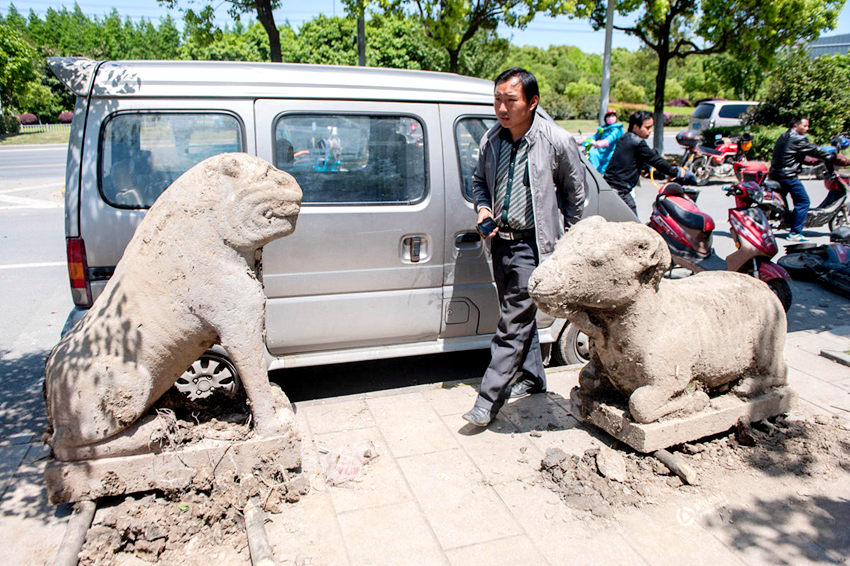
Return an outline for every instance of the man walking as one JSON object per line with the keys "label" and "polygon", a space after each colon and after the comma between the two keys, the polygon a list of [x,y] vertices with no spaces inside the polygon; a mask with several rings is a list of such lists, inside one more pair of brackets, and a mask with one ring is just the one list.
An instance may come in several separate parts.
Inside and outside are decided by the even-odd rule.
{"label": "man walking", "polygon": [[797,177],[801,169],[802,163],[807,155],[823,160],[829,174],[832,175],[834,171],[830,154],[820,149],[813,143],[809,141],[806,135],[809,128],[809,118],[798,116],[793,119],[790,128],[777,139],[774,149],[769,174],[770,179],[778,181],[783,192],[790,193],[794,206],[787,239],[798,242],[807,241],[802,233],[810,204],[810,200],[807,192],[801,181]]}
{"label": "man walking", "polygon": [[546,381],[535,319],[537,310],[528,293],[528,280],[534,268],[553,251],[555,243],[568,227],[581,219],[585,196],[585,169],[576,143],[566,131],[535,113],[539,100],[539,90],[535,77],[523,68],[511,68],[495,79],[494,108],[499,123],[486,133],[482,141],[472,189],[479,225],[485,226],[495,220],[496,227],[492,232],[482,231],[490,242],[494,276],[500,302],[500,317],[496,333],[491,344],[491,361],[484,375],[474,407],[462,417],[479,428],[487,426],[508,398],[546,391]]}

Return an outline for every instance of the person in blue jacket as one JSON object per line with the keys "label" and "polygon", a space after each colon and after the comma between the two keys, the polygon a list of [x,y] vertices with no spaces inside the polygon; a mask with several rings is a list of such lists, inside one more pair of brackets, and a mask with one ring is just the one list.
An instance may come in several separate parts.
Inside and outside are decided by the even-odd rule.
{"label": "person in blue jacket", "polygon": [[609,109],[605,114],[603,119],[604,123],[598,128],[592,139],[592,146],[589,152],[589,160],[592,166],[597,169],[600,173],[604,174],[615,148],[617,141],[623,134],[623,124],[617,120],[617,115],[615,110]]}

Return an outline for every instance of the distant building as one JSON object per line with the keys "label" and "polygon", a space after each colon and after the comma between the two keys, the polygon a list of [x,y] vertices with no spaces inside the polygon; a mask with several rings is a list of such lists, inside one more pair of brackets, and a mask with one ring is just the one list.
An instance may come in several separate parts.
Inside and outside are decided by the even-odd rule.
{"label": "distant building", "polygon": [[827,36],[821,37],[809,43],[808,47],[809,55],[813,58],[823,55],[847,54],[850,50],[850,34],[838,34],[840,35]]}

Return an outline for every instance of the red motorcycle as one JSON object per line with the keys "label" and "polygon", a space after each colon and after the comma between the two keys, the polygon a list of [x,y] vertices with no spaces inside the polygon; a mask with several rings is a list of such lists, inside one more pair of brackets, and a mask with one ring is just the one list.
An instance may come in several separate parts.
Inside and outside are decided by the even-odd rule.
{"label": "red motorcycle", "polygon": [[777,296],[787,312],[792,303],[792,294],[789,282],[791,278],[786,270],[770,261],[779,250],[766,215],[759,207],[765,192],[755,181],[724,187],[725,195],[735,197],[735,206],[729,209],[728,216],[731,234],[737,249],[724,260],[716,255],[712,245],[712,235],[715,225],[711,216],[700,210],[681,185],[669,182],[660,191],[653,205],[649,225],[662,236],[670,249],[674,265],[686,268],[694,273],[709,270],[728,270],[749,274],[765,282]]}
{"label": "red motorcycle", "polygon": [[734,163],[745,159],[745,153],[752,145],[752,137],[748,134],[744,134],[736,140],[725,142],[719,133],[715,138],[714,147],[699,144],[701,139],[699,135],[685,131],[677,134],[676,141],[686,150],[679,165],[687,168],[696,176],[698,185],[703,185],[712,177],[724,177],[732,175],[734,171]]}

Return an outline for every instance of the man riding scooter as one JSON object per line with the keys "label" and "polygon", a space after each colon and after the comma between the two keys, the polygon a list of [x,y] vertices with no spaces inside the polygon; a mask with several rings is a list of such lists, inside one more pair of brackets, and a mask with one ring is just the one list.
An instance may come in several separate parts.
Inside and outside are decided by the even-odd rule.
{"label": "man riding scooter", "polygon": [[633,113],[629,116],[628,130],[619,140],[604,175],[604,179],[619,195],[637,216],[637,206],[631,193],[633,188],[638,184],[641,170],[647,166],[652,166],[671,179],[675,178],[683,184],[696,184],[696,179],[693,174],[684,169],[671,165],[656,151],[649,147],[645,141],[649,136],[654,124],[654,120],[650,112],[641,110]]}
{"label": "man riding scooter", "polygon": [[806,156],[815,157],[823,161],[829,177],[835,175],[832,163],[832,155],[822,150],[815,144],[809,141],[806,135],[809,128],[809,118],[800,115],[793,119],[789,129],[778,138],[775,144],[769,174],[769,179],[777,181],[784,192],[790,193],[794,206],[790,229],[787,239],[798,242],[808,241],[802,233],[810,203],[808,193],[798,177],[803,162]]}

